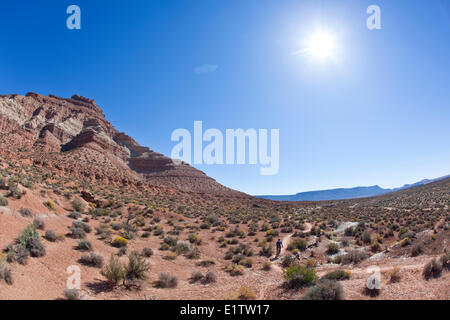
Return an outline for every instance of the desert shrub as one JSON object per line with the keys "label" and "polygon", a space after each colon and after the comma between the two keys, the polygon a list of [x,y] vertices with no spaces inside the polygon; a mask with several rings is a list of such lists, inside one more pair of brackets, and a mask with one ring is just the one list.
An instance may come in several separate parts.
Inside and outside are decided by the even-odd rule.
{"label": "desert shrub", "polygon": [[414,257],[415,257],[423,253],[423,246],[420,244],[416,244],[416,246],[415,244],[411,250],[411,256]]}
{"label": "desert shrub", "polygon": [[202,281],[203,284],[209,284],[215,282],[216,282],[216,277],[214,273],[210,271],[208,271],[205,275]]}
{"label": "desert shrub", "polygon": [[250,258],[245,258],[239,262],[241,263],[240,264],[245,267],[247,268],[251,268],[253,264],[253,260]]}
{"label": "desert shrub", "polygon": [[300,251],[305,251],[307,247],[307,242],[303,239],[295,239],[291,241],[288,246],[288,250],[292,251],[296,249],[297,249]]}
{"label": "desert shrub", "polygon": [[80,213],[84,211],[84,205],[82,201],[80,199],[76,198],[71,202],[72,207],[75,211]]}
{"label": "desert shrub", "polygon": [[1,280],[5,281],[8,285],[12,285],[13,283],[12,277],[11,275],[11,271],[8,263],[4,258],[0,258],[0,280]]}
{"label": "desert shrub", "polygon": [[133,239],[135,235],[134,231],[130,229],[125,229],[127,230],[124,230],[123,234],[123,238],[128,239],[126,240],[131,240]]}
{"label": "desert shrub", "polygon": [[163,234],[164,232],[162,227],[157,227],[154,231],[154,233],[153,231],[154,236],[159,236]]}
{"label": "desert shrub", "polygon": [[30,256],[29,250],[21,244],[19,243],[18,243],[14,245],[12,244],[8,245],[7,249],[6,250],[7,252],[6,259],[8,263],[17,262],[20,264],[25,265],[29,256]]}
{"label": "desert shrub", "polygon": [[70,227],[69,229],[71,233],[70,236],[75,239],[81,239],[86,237],[86,235],[85,231],[81,228],[74,227]]}
{"label": "desert shrub", "polygon": [[353,236],[354,234],[354,228],[350,227],[349,227],[347,228],[346,228],[344,233],[346,237],[347,235],[347,237],[349,236]]}
{"label": "desert shrub", "polygon": [[53,211],[56,209],[55,203],[51,200],[47,200],[49,201],[45,201],[44,204],[47,208]]}
{"label": "desert shrub", "polygon": [[440,276],[443,268],[441,264],[435,258],[430,261],[430,262],[426,264],[423,270],[423,275],[425,279],[430,279],[428,278],[434,277],[436,278]]}
{"label": "desert shrub", "polygon": [[142,251],[142,255],[145,257],[149,257],[153,255],[153,250],[151,248],[145,247]]}
{"label": "desert shrub", "polygon": [[33,221],[33,225],[34,225],[36,229],[43,230],[45,229],[45,224],[43,220],[38,218],[35,218]]}
{"label": "desert shrub", "polygon": [[111,230],[109,230],[107,226],[101,226],[96,228],[96,231],[100,239],[104,240],[105,239],[110,239],[111,235]]}
{"label": "desert shrub", "polygon": [[80,291],[77,289],[66,289],[64,292],[64,296],[65,296],[67,300],[79,300],[80,298]]}
{"label": "desert shrub", "polygon": [[170,247],[175,247],[177,245],[178,239],[175,237],[170,236],[166,236],[163,241],[163,243],[167,244]]}
{"label": "desert shrub", "polygon": [[101,273],[113,286],[117,285],[119,281],[123,279],[125,275],[125,269],[124,265],[120,262],[118,258],[113,255],[111,255],[110,259],[107,265],[102,269]]}
{"label": "desert shrub", "polygon": [[203,279],[203,274],[199,271],[195,271],[191,274],[191,278],[190,278],[192,282],[197,282]]}
{"label": "desert shrub", "polygon": [[58,236],[57,235],[54,231],[50,230],[47,230],[45,234],[45,239],[51,242],[54,242],[58,240]]}
{"label": "desert shrub", "polygon": [[203,242],[202,241],[198,236],[194,234],[190,234],[188,238],[189,242],[193,244],[199,245]]}
{"label": "desert shrub", "polygon": [[21,208],[19,211],[20,214],[24,217],[29,217],[33,214],[32,213],[31,209],[27,208]]}
{"label": "desert shrub", "polygon": [[82,230],[86,233],[91,233],[92,229],[89,225],[83,222],[79,221],[73,221],[72,223],[72,227],[77,228],[84,229]]}
{"label": "desert shrub", "polygon": [[94,253],[89,253],[91,254],[84,254],[79,260],[81,264],[88,266],[100,268],[103,266],[104,261],[102,256],[98,254]]}
{"label": "desert shrub", "polygon": [[342,285],[338,282],[333,280],[325,279],[320,281],[314,286],[308,289],[304,295],[302,299],[309,300],[344,300],[344,293]]}
{"label": "desert shrub", "polygon": [[160,247],[161,252],[162,251],[166,251],[170,249],[171,248],[170,245],[164,242],[163,242]]}
{"label": "desert shrub", "polygon": [[231,260],[233,258],[234,254],[232,250],[230,250],[226,252],[224,258],[226,260]]}
{"label": "desert shrub", "polygon": [[350,277],[351,272],[339,269],[328,273],[324,276],[323,277],[324,279],[333,280],[337,280],[335,281],[342,280],[348,280]]}
{"label": "desert shrub", "polygon": [[160,288],[174,288],[177,286],[178,282],[178,278],[174,276],[172,276],[166,273],[160,273],[158,276],[158,281],[156,282],[156,286]]}
{"label": "desert shrub", "polygon": [[200,229],[209,229],[210,227],[211,226],[207,223],[203,223],[200,225]]}
{"label": "desert shrub", "polygon": [[265,245],[261,248],[260,255],[267,257],[271,257],[273,253],[273,248],[269,245]]}
{"label": "desert shrub", "polygon": [[18,188],[16,183],[12,184],[10,182],[10,185],[8,187],[9,193],[8,191],[7,197],[12,197],[16,199],[21,199],[21,198],[23,194]]}
{"label": "desert shrub", "polygon": [[389,280],[391,283],[395,283],[400,281],[400,268],[398,267],[394,267],[389,273]]}
{"label": "desert shrub", "polygon": [[112,243],[113,246],[119,248],[126,247],[128,244],[128,240],[122,237],[119,236],[115,238]]}
{"label": "desert shrub", "polygon": [[371,237],[369,233],[368,232],[364,232],[362,236],[362,241],[366,244],[370,244],[371,242]]}
{"label": "desert shrub", "polygon": [[77,219],[81,218],[81,213],[77,212],[78,211],[74,211],[72,212],[67,216],[69,217],[76,220]]}
{"label": "desert shrub", "polygon": [[237,264],[233,263],[234,264],[228,265],[225,267],[225,271],[229,273],[232,276],[237,276],[242,275],[244,274],[244,270],[243,267]]}
{"label": "desert shrub", "polygon": [[191,259],[199,259],[201,255],[200,250],[196,247],[194,247],[194,248],[185,253],[186,258]]}
{"label": "desert shrub", "polygon": [[241,254],[239,254],[235,256],[234,257],[232,261],[232,262],[236,263],[240,263],[245,257]]}
{"label": "desert shrub", "polygon": [[122,229],[122,225],[118,223],[112,223],[111,226],[112,229],[116,231],[120,231],[118,230]]}
{"label": "desert shrub", "polygon": [[146,238],[150,237],[151,233],[147,231],[145,233],[144,231],[141,235],[142,238]]}
{"label": "desert shrub", "polygon": [[442,255],[440,259],[440,263],[441,263],[443,268],[450,269],[450,251],[446,252]]}
{"label": "desert shrub", "polygon": [[33,257],[41,257],[45,256],[46,251],[44,246],[39,239],[32,238],[28,243],[27,247],[26,247],[30,253],[30,256]]}
{"label": "desert shrub", "polygon": [[8,199],[6,198],[2,195],[0,195],[0,207],[2,206],[4,207],[8,205]]}
{"label": "desert shrub", "polygon": [[370,247],[371,251],[374,253],[381,251],[381,247],[380,243],[376,240],[373,240],[373,241]]}
{"label": "desert shrub", "polygon": [[341,261],[342,264],[351,264],[349,263],[357,264],[362,261],[368,257],[367,253],[357,250],[353,250],[346,254],[340,257],[339,257]]}
{"label": "desert shrub", "polygon": [[237,299],[242,300],[252,300],[256,298],[256,292],[251,289],[247,287],[243,286],[237,291]]}
{"label": "desert shrub", "polygon": [[330,243],[327,247],[327,254],[331,255],[335,254],[339,252],[339,246],[335,243]]}
{"label": "desert shrub", "polygon": [[29,242],[33,239],[37,239],[37,241],[40,237],[34,225],[30,224],[22,231],[17,240],[17,242],[25,248],[27,248],[29,244]]}
{"label": "desert shrub", "polygon": [[146,272],[150,269],[150,265],[147,262],[145,258],[140,255],[135,251],[132,251],[128,256],[128,263],[125,268],[125,279],[129,280],[144,279],[146,278]]}
{"label": "desert shrub", "polygon": [[345,248],[345,247],[349,246],[350,242],[348,238],[344,238],[341,242],[341,246]]}
{"label": "desert shrub", "polygon": [[310,259],[306,260],[305,266],[308,268],[313,268],[317,267],[317,261],[313,259]]}
{"label": "desert shrub", "polygon": [[191,247],[191,243],[188,241],[178,240],[175,246],[175,251],[177,254],[181,254],[185,252],[190,251]]}
{"label": "desert shrub", "polygon": [[176,252],[175,252],[169,251],[171,252],[168,252],[166,256],[163,257],[164,259],[169,260],[175,260],[178,256]]}
{"label": "desert shrub", "polygon": [[199,262],[198,265],[204,267],[208,267],[215,264],[216,263],[214,258],[208,258],[206,259],[205,259]]}
{"label": "desert shrub", "polygon": [[91,242],[87,239],[85,238],[83,238],[78,241],[77,249],[80,250],[86,250],[88,251],[92,250],[92,246]]}
{"label": "desert shrub", "polygon": [[286,281],[285,285],[289,288],[296,288],[313,284],[317,277],[314,268],[309,268],[302,266],[298,265],[294,265],[289,267],[283,271],[283,275]]}
{"label": "desert shrub", "polygon": [[127,250],[127,247],[120,247],[117,254],[119,255],[117,256],[122,256],[126,254]]}
{"label": "desert shrub", "polygon": [[295,256],[291,255],[287,255],[283,257],[281,264],[283,268],[286,268],[292,265],[296,262],[296,260]]}
{"label": "desert shrub", "polygon": [[264,262],[263,265],[262,270],[266,271],[270,271],[272,267],[271,263],[269,262]]}
{"label": "desert shrub", "polygon": [[407,237],[403,238],[400,242],[401,246],[403,247],[407,246],[411,244],[411,241],[409,237]]}
{"label": "desert shrub", "polygon": [[270,229],[266,231],[266,236],[270,236],[274,237],[279,235],[279,232],[276,230]]}
{"label": "desert shrub", "polygon": [[233,244],[237,244],[240,242],[236,239],[233,239],[229,241],[229,244],[235,245]]}

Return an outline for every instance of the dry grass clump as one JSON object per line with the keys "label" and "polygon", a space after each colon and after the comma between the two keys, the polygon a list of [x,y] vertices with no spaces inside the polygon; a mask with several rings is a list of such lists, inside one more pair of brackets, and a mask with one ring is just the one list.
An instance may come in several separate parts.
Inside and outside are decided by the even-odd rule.
{"label": "dry grass clump", "polygon": [[156,286],[160,288],[174,288],[176,287],[178,283],[178,279],[176,276],[172,276],[166,273],[160,273],[158,276],[158,281],[156,281]]}
{"label": "dry grass clump", "polygon": [[125,273],[125,269],[123,264],[119,261],[118,257],[111,255],[110,259],[108,263],[101,272],[102,275],[109,281],[112,286],[117,286],[117,285],[124,277]]}
{"label": "dry grass clump", "polygon": [[272,264],[269,262],[264,262],[263,265],[262,270],[266,271],[270,271],[272,267]]}
{"label": "dry grass clump", "polygon": [[337,281],[328,279],[324,279],[319,281],[316,285],[312,287],[307,290],[303,297],[304,300],[344,300],[344,293],[342,285]]}
{"label": "dry grass clump", "polygon": [[428,279],[433,278],[431,277],[437,278],[441,275],[443,268],[442,264],[438,260],[434,258],[430,262],[426,264],[423,270],[423,274],[424,278],[428,280]]}
{"label": "dry grass clump", "polygon": [[346,280],[350,279],[351,272],[349,271],[339,269],[339,270],[332,271],[328,273],[321,278],[325,279],[338,281],[341,280]]}
{"label": "dry grass clump", "polygon": [[12,285],[13,283],[11,272],[11,270],[7,261],[6,260],[6,259],[0,257],[0,280],[1,280],[5,281],[8,285]]}
{"label": "dry grass clump", "polygon": [[234,263],[229,265],[228,264],[225,268],[225,271],[229,273],[232,276],[239,276],[244,274],[244,270],[242,266]]}
{"label": "dry grass clump", "polygon": [[391,283],[395,283],[400,281],[401,277],[400,272],[401,269],[399,267],[395,267],[390,271],[388,275],[389,275],[389,280]]}
{"label": "dry grass clump", "polygon": [[89,253],[91,254],[84,254],[79,260],[81,264],[93,267],[100,268],[103,266],[104,260],[102,256],[98,254],[94,253]]}

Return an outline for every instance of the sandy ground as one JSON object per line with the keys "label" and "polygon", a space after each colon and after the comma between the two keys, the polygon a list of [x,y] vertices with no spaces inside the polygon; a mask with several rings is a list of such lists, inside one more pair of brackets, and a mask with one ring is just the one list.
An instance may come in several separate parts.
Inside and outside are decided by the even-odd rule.
{"label": "sandy ground", "polygon": [[[212,233],[208,230],[200,230],[199,235],[203,240],[203,244],[199,247],[203,258],[215,258],[216,264],[206,268],[196,265],[200,260],[190,260],[181,255],[174,260],[166,260],[167,251],[159,251],[161,238],[153,236],[146,239],[138,237],[132,241],[132,246],[129,250],[142,250],[145,246],[154,249],[154,255],[147,260],[151,266],[148,276],[140,291],[126,289],[122,287],[112,291],[97,268],[83,266],[78,261],[83,253],[76,249],[77,240],[66,237],[65,241],[53,243],[43,239],[47,254],[41,258],[29,258],[27,265],[11,264],[14,283],[11,287],[0,281],[0,299],[62,299],[69,274],[66,269],[71,266],[78,266],[81,271],[82,299],[227,299],[243,285],[255,291],[257,299],[299,299],[305,290],[287,291],[282,288],[283,278],[282,269],[280,265],[282,257],[287,254],[286,249],[293,234],[282,234],[284,246],[279,259],[272,261],[272,270],[262,271],[263,263],[272,260],[256,255],[258,248],[253,244],[255,254],[252,258],[254,262],[253,267],[245,269],[244,276],[231,277],[223,268],[231,262],[223,259],[227,248],[219,248],[217,240],[224,232]],[[339,266],[331,264],[318,265],[317,271],[320,276],[334,269],[344,268],[352,272],[350,280],[342,281],[346,299],[450,299],[450,273],[446,272],[439,278],[426,281],[421,275],[423,267],[433,257],[424,255],[415,258],[403,257],[387,259],[381,255],[379,259],[366,260],[359,266]],[[0,247],[4,248],[16,238],[21,231],[37,216],[45,220],[46,230],[52,230],[66,235],[73,220],[67,217],[69,204],[59,197],[56,211],[51,211],[42,205],[42,200],[37,191],[29,191],[24,198],[19,201],[11,200],[9,206],[0,208]],[[382,288],[379,296],[372,298],[365,295],[363,291],[368,274],[366,268],[373,265],[381,267]],[[93,251],[103,256],[106,262],[111,254],[117,253],[117,249],[98,239],[94,231],[86,236],[93,243]],[[178,277],[178,286],[173,289],[158,289],[154,284],[160,272],[165,272]],[[207,285],[191,283],[190,278],[193,271],[214,272],[217,277],[217,282]],[[401,280],[397,283],[389,283],[388,272],[395,266],[401,267]],[[32,217],[22,217],[17,211],[24,206],[31,208],[36,214]],[[90,225],[94,228],[100,221],[91,220]],[[313,226],[308,223],[304,232],[309,232]],[[182,217],[170,214],[174,221]],[[325,247],[328,242],[324,239],[320,246]],[[163,227],[168,227],[164,223],[167,219],[162,219]],[[194,222],[184,218],[186,222]],[[262,237],[262,232],[256,236]]]}

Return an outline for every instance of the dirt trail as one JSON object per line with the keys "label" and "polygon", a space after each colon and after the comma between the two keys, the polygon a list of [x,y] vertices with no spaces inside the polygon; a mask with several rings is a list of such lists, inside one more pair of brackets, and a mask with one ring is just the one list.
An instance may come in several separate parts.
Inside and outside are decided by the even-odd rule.
{"label": "dirt trail", "polygon": [[[283,237],[282,240],[283,246],[280,252],[279,258],[280,257],[286,252],[286,251],[291,239],[294,234],[292,233]],[[274,257],[269,260],[271,262],[273,269],[280,273],[284,272],[283,271],[281,267],[278,263],[275,263],[280,260],[279,259]],[[257,299],[263,300],[265,299],[267,290],[274,283],[270,283],[262,287],[259,293],[259,298]],[[305,223],[305,228],[302,233],[307,233],[311,231],[312,227],[313,226],[309,223]]]}
{"label": "dirt trail", "polygon": [[[423,262],[423,263],[412,264],[400,265],[397,267],[401,270],[413,270],[418,269],[422,270],[427,262]],[[366,268],[358,268],[350,269],[351,273],[351,274],[355,275],[356,274],[366,274],[371,273],[367,271],[369,267],[364,267]],[[379,267],[379,271],[382,272],[389,272],[393,270],[393,269],[398,266],[382,266],[384,267]]]}
{"label": "dirt trail", "polygon": [[[291,239],[294,234],[292,233],[291,233],[282,238],[282,242],[283,244],[279,257],[281,257],[286,251]],[[281,267],[277,264],[275,263],[278,259],[277,257],[277,260],[274,256],[274,258],[271,258],[270,262],[271,261],[276,270],[282,271]],[[312,227],[313,226],[309,223],[305,223],[305,229],[301,232],[306,233],[307,233],[311,231]]]}

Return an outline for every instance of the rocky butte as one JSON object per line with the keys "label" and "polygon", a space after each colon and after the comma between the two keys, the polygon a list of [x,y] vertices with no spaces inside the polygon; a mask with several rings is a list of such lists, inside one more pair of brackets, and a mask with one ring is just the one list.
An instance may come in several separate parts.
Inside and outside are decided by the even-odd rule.
{"label": "rocky butte", "polygon": [[19,151],[33,161],[35,166],[42,166],[61,171],[62,175],[79,176],[88,180],[111,184],[133,185],[137,186],[146,185],[172,188],[185,192],[193,192],[238,197],[246,197],[246,195],[223,186],[202,172],[185,163],[180,163],[137,143],[133,138],[115,129],[111,123],[107,121],[103,112],[94,100],[75,95],[70,98],[63,98],[52,95],[46,96],[35,93],[29,93],[24,96],[14,94],[0,95],[0,131],[1,139],[0,146],[13,154]]}

